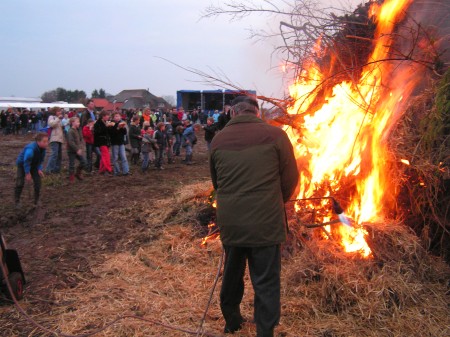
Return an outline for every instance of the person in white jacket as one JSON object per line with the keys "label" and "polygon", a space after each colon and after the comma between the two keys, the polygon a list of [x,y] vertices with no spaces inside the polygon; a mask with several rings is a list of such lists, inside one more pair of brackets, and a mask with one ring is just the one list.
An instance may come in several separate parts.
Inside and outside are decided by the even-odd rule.
{"label": "person in white jacket", "polygon": [[55,107],[51,109],[47,124],[49,128],[50,137],[49,140],[51,152],[45,171],[47,174],[56,173],[60,173],[61,169],[62,153],[62,146],[64,139],[64,134],[61,122],[62,117],[62,113],[61,108]]}

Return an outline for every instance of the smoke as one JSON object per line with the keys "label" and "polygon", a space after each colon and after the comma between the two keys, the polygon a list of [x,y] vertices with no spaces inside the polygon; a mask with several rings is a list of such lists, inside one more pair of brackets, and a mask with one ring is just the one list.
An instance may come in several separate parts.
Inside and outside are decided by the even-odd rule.
{"label": "smoke", "polygon": [[450,59],[450,50],[448,47],[450,40],[450,4],[448,0],[418,0],[413,2],[407,12],[406,19],[400,29],[400,38],[396,40],[402,53],[408,53],[414,50],[411,55],[414,60],[427,60],[437,73],[442,74],[449,65]]}

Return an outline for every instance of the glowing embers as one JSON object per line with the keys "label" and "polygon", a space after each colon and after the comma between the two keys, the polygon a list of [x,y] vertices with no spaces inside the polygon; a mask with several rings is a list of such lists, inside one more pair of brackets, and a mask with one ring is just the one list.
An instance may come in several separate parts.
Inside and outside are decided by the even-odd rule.
{"label": "glowing embers", "polygon": [[[220,239],[220,231],[215,221],[215,216],[214,219],[209,222],[208,227],[208,232],[206,236],[202,238],[201,245],[202,247],[206,247],[208,243]],[[217,203],[214,196],[214,192],[212,192],[209,197],[207,203],[215,210],[217,207]]]}

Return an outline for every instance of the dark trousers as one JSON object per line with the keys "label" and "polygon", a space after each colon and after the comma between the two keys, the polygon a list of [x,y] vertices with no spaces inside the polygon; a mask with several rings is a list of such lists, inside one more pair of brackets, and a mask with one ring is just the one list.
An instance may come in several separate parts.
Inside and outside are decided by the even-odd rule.
{"label": "dark trousers", "polygon": [[[17,204],[20,200],[20,199],[23,189],[25,182],[25,171],[23,166],[19,165],[18,167],[17,165],[17,171],[15,189],[15,201]],[[37,168],[32,168],[30,172],[33,181],[34,187],[34,199],[35,205],[39,200],[41,185],[41,178],[38,172]]]}
{"label": "dark trousers", "polygon": [[[150,157],[150,153],[148,152],[142,152],[143,161],[142,162],[142,167],[141,165],[142,172],[145,172],[149,167]],[[136,155],[135,153],[134,155]]]}
{"label": "dark trousers", "polygon": [[137,165],[139,161],[140,155],[140,151],[141,153],[140,147],[132,147],[131,152],[131,162],[133,165]]}
{"label": "dark trousers", "polygon": [[248,263],[251,281],[255,292],[254,303],[254,317],[257,328],[257,336],[265,337],[273,336],[273,329],[279,323],[280,315],[280,282],[281,264],[280,245],[274,245],[263,247],[238,247],[224,246],[225,252],[225,261],[220,300],[221,309],[228,327],[232,328],[236,328],[236,323],[242,321],[242,317],[240,313],[240,305],[244,291],[244,277],[247,259]]}
{"label": "dark trousers", "polygon": [[93,148],[93,152],[94,152],[96,156],[96,160],[94,164],[94,167],[97,169],[99,169],[101,160],[101,152],[99,147],[95,147]]}
{"label": "dark trousers", "polygon": [[87,169],[87,162],[85,158],[86,157],[81,156],[76,153],[72,152],[68,152],[69,164],[69,175],[71,175],[75,173],[75,160],[77,160],[79,161],[79,165],[77,169],[77,174],[81,172],[82,169]]}
{"label": "dark trousers", "polygon": [[174,162],[173,157],[172,140],[171,140],[168,147],[167,146],[166,153],[167,153],[168,163],[170,164]]}
{"label": "dark trousers", "polygon": [[164,148],[160,147],[159,149],[155,151],[155,167],[159,168],[162,167],[164,154],[165,150]]}
{"label": "dark trousers", "polygon": [[93,153],[95,153],[96,157],[96,161],[94,165],[97,169],[99,167],[100,159],[101,156],[99,148],[94,146],[93,144],[87,144],[86,142],[86,154],[87,168],[87,172],[92,172],[93,164],[93,159],[92,161]]}
{"label": "dark trousers", "polygon": [[178,156],[180,155],[181,143],[181,138],[182,136],[180,134],[176,133],[175,136],[175,142],[173,146],[173,151],[174,155]]}
{"label": "dark trousers", "polygon": [[95,145],[86,143],[86,152],[87,168],[87,172],[92,172],[92,165],[93,167],[92,159],[94,146]]}

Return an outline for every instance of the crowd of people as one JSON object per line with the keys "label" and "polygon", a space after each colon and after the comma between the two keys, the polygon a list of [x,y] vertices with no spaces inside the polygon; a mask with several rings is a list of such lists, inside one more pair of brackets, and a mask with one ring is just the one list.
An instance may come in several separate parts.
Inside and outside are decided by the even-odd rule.
{"label": "crowd of people", "polygon": [[48,117],[48,112],[44,110],[40,110],[37,112],[25,110],[21,110],[10,108],[7,110],[2,110],[0,113],[0,126],[4,135],[13,134],[25,134],[29,132],[36,132],[43,127]]}
{"label": "crowd of people", "polygon": [[[63,150],[67,150],[68,164],[68,174],[70,183],[83,179],[83,172],[91,174],[96,171],[100,174],[108,176],[131,176],[130,166],[134,166],[143,173],[147,172],[152,165],[158,170],[163,170],[165,162],[169,165],[175,163],[175,158],[184,155],[183,164],[192,165],[194,148],[197,143],[197,132],[203,128],[205,140],[209,151],[210,144],[216,133],[224,127],[230,119],[230,110],[228,106],[215,117],[216,111],[205,117],[196,110],[185,112],[183,108],[174,108],[166,112],[145,108],[141,110],[117,110],[112,113],[105,111],[97,111],[93,100],[88,100],[86,109],[80,110],[65,111],[57,107],[46,110],[34,111],[10,109],[1,112],[1,127],[4,135],[37,132],[41,147],[35,145],[34,149],[42,149],[40,157],[49,152],[46,166],[33,176],[33,180],[44,174],[59,174],[62,168]],[[42,131],[47,135],[47,143],[43,141]],[[20,192],[16,198],[20,200]]]}
{"label": "crowd of people", "polygon": [[208,151],[210,151],[211,143],[217,132],[224,128],[231,118],[230,106],[225,106],[224,112],[212,111],[208,114],[194,110],[187,112],[182,108],[174,108],[169,111],[164,112],[147,108],[135,110],[97,111],[93,100],[88,100],[86,109],[66,111],[58,107],[36,111],[10,108],[0,112],[1,132],[5,135],[36,133],[35,141],[27,145],[20,153],[16,163],[21,169],[17,171],[15,194],[16,206],[20,204],[20,197],[25,181],[33,181],[35,193],[35,205],[39,201],[41,179],[44,175],[59,174],[62,170],[63,151],[67,151],[68,165],[68,178],[70,183],[83,179],[83,171],[88,174],[96,173],[107,176],[131,176],[130,165],[145,174],[152,165],[158,170],[163,170],[165,162],[169,165],[175,163],[175,158],[184,155],[183,163],[192,166],[198,131],[203,128]]}
{"label": "crowd of people", "polygon": [[[31,133],[36,133],[48,126],[47,122],[50,116],[50,110],[45,109],[41,109],[37,111],[25,109],[8,108],[0,111],[0,126],[1,132],[5,135],[11,134],[15,135]],[[167,118],[172,117],[173,120],[183,121],[188,120],[195,124],[206,125],[208,118],[212,118],[218,129],[222,129],[230,118],[229,110],[230,106],[225,106],[224,111],[214,110],[207,111],[195,109],[187,112],[182,108],[164,112],[159,109],[150,111],[151,122],[155,125],[159,122],[167,122]],[[122,120],[127,122],[128,126],[131,122],[132,118],[137,114],[140,118],[145,117],[145,121],[150,121],[147,114],[146,116],[143,109],[128,109],[126,110],[119,110]],[[72,110],[70,111],[62,111],[62,124],[64,133],[67,134],[69,127],[69,118],[76,116],[82,117],[84,110]],[[94,102],[89,101],[88,105]],[[94,119],[95,115],[90,117]],[[85,120],[81,121],[83,125]]]}

